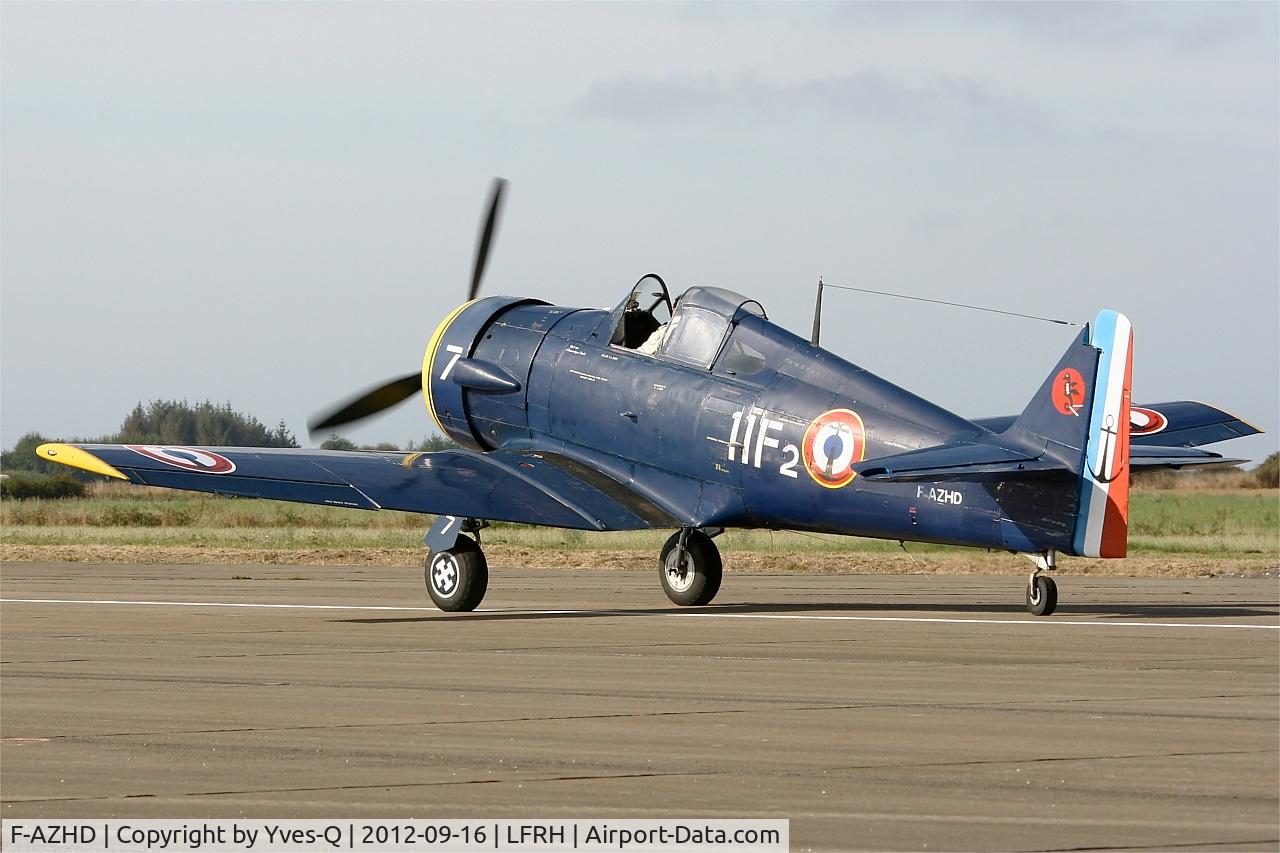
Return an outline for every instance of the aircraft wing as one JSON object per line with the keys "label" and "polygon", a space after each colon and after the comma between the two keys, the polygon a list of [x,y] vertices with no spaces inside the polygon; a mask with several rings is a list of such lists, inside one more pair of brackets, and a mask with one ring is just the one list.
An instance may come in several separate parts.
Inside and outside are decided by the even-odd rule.
{"label": "aircraft wing", "polygon": [[[1260,429],[1227,412],[1209,405],[1192,400],[1150,404],[1134,404],[1131,408],[1131,446],[1192,447],[1260,433]],[[976,419],[974,423],[992,432],[1001,433],[1013,423],[1015,415]]]}
{"label": "aircraft wing", "polygon": [[541,454],[452,450],[433,453],[336,451],[301,449],[195,447],[51,443],[38,447],[38,457],[138,484],[230,495],[375,510],[387,509],[590,530],[625,530],[679,526],[669,515],[622,484],[601,476],[590,477],[554,464]]}

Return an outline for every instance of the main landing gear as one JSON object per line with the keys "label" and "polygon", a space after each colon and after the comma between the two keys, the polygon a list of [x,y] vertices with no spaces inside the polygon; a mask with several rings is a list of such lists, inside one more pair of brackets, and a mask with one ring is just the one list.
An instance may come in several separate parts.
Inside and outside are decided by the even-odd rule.
{"label": "main landing gear", "polygon": [[437,552],[428,552],[424,576],[429,595],[435,604],[442,610],[450,612],[465,612],[474,610],[480,603],[487,589],[488,577],[487,562],[479,545],[468,536],[459,536],[452,548]]}
{"label": "main landing gear", "polygon": [[1056,554],[1052,549],[1035,554],[1024,554],[1036,564],[1036,568],[1029,578],[1026,593],[1027,610],[1034,616],[1046,616],[1052,614],[1056,608],[1058,597],[1055,580],[1042,572],[1054,570],[1056,563]]}
{"label": "main landing gear", "polygon": [[[488,581],[487,562],[480,546],[480,530],[487,525],[484,521],[442,515],[424,538],[428,547],[423,579],[431,599],[441,610],[449,612],[468,612],[478,608],[486,592]],[[720,588],[723,570],[720,554],[712,539],[724,531],[721,527],[702,530],[685,528],[669,537],[660,552],[659,573],[663,590],[673,603],[683,606],[698,606],[710,603]]]}
{"label": "main landing gear", "polygon": [[683,606],[698,606],[710,603],[720,588],[723,571],[721,557],[712,539],[712,535],[718,535],[723,529],[714,529],[711,535],[699,530],[685,528],[668,538],[661,551],[659,561],[659,574],[664,592],[673,603]]}
{"label": "main landing gear", "polygon": [[481,603],[487,589],[488,579],[487,562],[480,545],[480,530],[488,524],[482,521],[443,516],[426,536],[428,551],[425,563],[424,580],[431,599],[441,610],[449,612],[470,612]]}

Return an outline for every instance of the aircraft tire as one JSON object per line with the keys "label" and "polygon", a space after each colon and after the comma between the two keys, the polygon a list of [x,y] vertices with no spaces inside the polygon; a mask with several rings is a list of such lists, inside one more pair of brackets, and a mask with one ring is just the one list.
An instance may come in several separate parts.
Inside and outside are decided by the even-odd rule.
{"label": "aircraft tire", "polygon": [[679,606],[697,606],[709,604],[717,593],[721,585],[723,570],[720,554],[712,539],[700,531],[695,530],[690,532],[686,541],[686,550],[690,564],[682,575],[677,564],[676,550],[680,533],[673,534],[665,543],[660,554],[659,571],[662,588],[669,599]]}
{"label": "aircraft tire", "polygon": [[1026,592],[1027,609],[1034,616],[1047,616],[1052,614],[1056,608],[1058,595],[1055,582],[1052,578],[1042,575],[1036,575],[1028,584]]}
{"label": "aircraft tire", "polygon": [[428,552],[424,572],[424,580],[431,599],[441,610],[449,612],[468,612],[474,610],[481,602],[486,592],[488,579],[487,562],[478,544],[467,536],[459,536],[453,547],[439,552]]}

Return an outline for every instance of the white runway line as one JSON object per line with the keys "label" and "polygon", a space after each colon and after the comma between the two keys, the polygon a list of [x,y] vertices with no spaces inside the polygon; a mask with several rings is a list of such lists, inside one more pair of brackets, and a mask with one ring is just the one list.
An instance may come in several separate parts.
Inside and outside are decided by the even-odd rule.
{"label": "white runway line", "polygon": [[[1066,626],[1103,628],[1112,627],[1256,630],[1280,630],[1280,624],[1270,624],[1071,620],[1044,617],[1035,619],[993,619],[950,617],[872,616],[801,614],[774,614],[620,610],[510,610],[480,609],[476,613],[518,616],[615,616],[619,618],[704,618],[858,622],[934,623],[955,624]],[[283,609],[305,610],[378,612],[443,613],[434,607],[355,605],[291,604],[227,602],[0,598],[0,603],[25,604],[66,604],[73,605]],[[466,619],[465,614],[452,618]]]}

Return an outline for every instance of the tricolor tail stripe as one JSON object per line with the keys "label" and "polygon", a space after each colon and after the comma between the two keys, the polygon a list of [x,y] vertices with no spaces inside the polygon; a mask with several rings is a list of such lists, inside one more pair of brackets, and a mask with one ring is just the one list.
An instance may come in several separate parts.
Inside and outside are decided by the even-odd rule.
{"label": "tricolor tail stripe", "polygon": [[1112,310],[1102,310],[1095,319],[1090,344],[1100,351],[1088,434],[1085,467],[1081,477],[1080,503],[1074,538],[1074,550],[1083,557],[1125,557],[1127,549],[1127,526],[1129,487],[1129,442],[1133,339],[1131,323],[1124,315]]}

